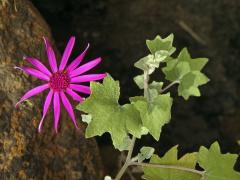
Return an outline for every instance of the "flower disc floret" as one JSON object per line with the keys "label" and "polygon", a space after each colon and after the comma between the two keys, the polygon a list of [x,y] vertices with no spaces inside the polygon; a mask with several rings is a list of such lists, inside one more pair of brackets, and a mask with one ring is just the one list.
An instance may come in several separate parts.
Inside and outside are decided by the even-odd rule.
{"label": "flower disc floret", "polygon": [[61,91],[65,90],[69,87],[70,83],[70,79],[66,71],[59,71],[57,72],[52,74],[51,78],[50,76],[49,84],[50,88],[54,90],[55,91]]}

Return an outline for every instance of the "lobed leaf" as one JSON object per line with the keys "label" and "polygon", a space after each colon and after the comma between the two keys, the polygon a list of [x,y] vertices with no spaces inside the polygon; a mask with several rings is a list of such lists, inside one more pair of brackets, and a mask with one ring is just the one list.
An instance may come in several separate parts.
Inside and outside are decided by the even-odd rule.
{"label": "lobed leaf", "polygon": [[151,103],[148,103],[146,99],[142,97],[138,97],[130,98],[131,104],[133,104],[135,108],[139,111],[142,122],[144,127],[148,129],[150,134],[157,140],[159,140],[162,127],[167,123],[170,121],[171,115],[172,97],[171,99],[170,94],[166,94],[162,95],[159,95],[153,99]]}
{"label": "lobed leaf", "polygon": [[175,47],[172,46],[173,42],[174,36],[175,35],[171,34],[165,38],[164,39],[159,36],[160,35],[156,36],[153,40],[146,40],[146,43],[148,48],[152,54],[154,54],[159,51],[165,51],[170,52],[169,55],[170,55],[175,51]]}
{"label": "lobed leaf", "polygon": [[147,46],[151,53],[151,54],[148,55],[142,58],[134,64],[134,66],[144,71],[148,71],[149,74],[152,74],[156,68],[158,68],[160,63],[164,61],[175,51],[175,47],[172,46],[174,36],[172,35],[174,34],[170,34],[169,36],[163,39],[159,36],[156,36],[155,39],[146,41]]}
{"label": "lobed leaf", "polygon": [[214,142],[209,149],[206,148],[202,146],[199,151],[198,156],[198,162],[201,167],[206,171],[202,179],[205,180],[239,180],[240,178],[240,173],[236,171],[233,169],[237,159],[238,155],[234,154],[226,153],[228,154],[222,154],[219,146],[218,142]]}
{"label": "lobed leaf", "polygon": [[192,59],[189,54],[186,48],[184,48],[176,59],[172,59],[166,62],[166,65],[162,70],[165,75],[165,78],[170,81],[175,81],[179,82],[178,93],[179,96],[183,96],[185,100],[189,99],[190,96],[200,96],[200,92],[198,87],[202,85],[207,83],[209,80],[204,74],[200,72],[209,60],[206,58],[200,58]]}
{"label": "lobed leaf", "polygon": [[150,147],[143,146],[140,150],[140,154],[139,152],[137,158],[138,156],[138,162],[141,162],[145,160],[146,159],[150,159],[154,152],[155,151],[154,148]]}
{"label": "lobed leaf", "polygon": [[111,135],[114,147],[120,150],[125,150],[128,148],[129,138],[128,133],[129,133],[138,138],[142,137],[141,136],[142,130],[142,124],[139,112],[135,109],[133,105],[129,104],[123,105],[125,106],[120,106],[118,103],[120,92],[119,83],[118,81],[114,81],[110,75],[109,75],[103,80],[103,84],[96,82],[91,82],[90,86],[92,93],[85,101],[77,106],[77,110],[78,109],[85,112],[91,115],[91,120],[88,124],[86,131],[86,136],[87,138],[99,135],[99,136],[108,131]]}
{"label": "lobed leaf", "polygon": [[[143,173],[144,171],[143,179],[150,180],[200,180],[201,176],[202,175],[191,173],[193,172],[188,172],[180,170],[174,169],[157,168],[147,167],[143,167]],[[189,153],[178,159],[178,152],[177,147],[179,146],[175,146],[169,150],[163,157],[160,157],[154,154],[151,158],[150,163],[156,164],[167,165],[177,166],[182,167],[194,169],[196,165],[197,157],[197,153]]]}

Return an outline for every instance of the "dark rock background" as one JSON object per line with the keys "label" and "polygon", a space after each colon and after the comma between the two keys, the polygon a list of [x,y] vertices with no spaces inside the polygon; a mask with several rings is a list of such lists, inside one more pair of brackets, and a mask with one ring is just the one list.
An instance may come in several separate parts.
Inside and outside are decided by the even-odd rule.
{"label": "dark rock background", "polygon": [[[121,102],[127,102],[128,97],[141,93],[134,84],[132,78],[140,72],[133,67],[133,63],[144,55],[148,53],[145,44],[145,39],[152,39],[158,34],[165,36],[173,32],[175,36],[174,44],[179,50],[184,47],[188,47],[192,57],[208,57],[210,60],[204,71],[210,77],[211,81],[205,86],[201,88],[202,96],[199,98],[192,97],[187,103],[180,97],[175,96],[172,121],[164,127],[161,137],[160,142],[155,142],[149,135],[137,143],[140,145],[145,144],[157,147],[157,152],[161,154],[175,144],[180,144],[181,153],[197,150],[201,144],[207,146],[217,140],[220,142],[223,152],[228,151],[234,153],[239,153],[239,147],[236,141],[240,139],[240,72],[240,0],[220,0],[216,1],[202,0],[130,0],[60,0],[56,1],[42,0],[31,0],[38,9],[51,27],[53,36],[59,49],[62,51],[70,35],[77,35],[77,43],[74,50],[74,55],[76,55],[85,47],[87,42],[91,42],[91,50],[87,57],[89,59],[99,56],[103,57],[104,61],[101,65],[99,71],[104,70],[108,72],[116,79],[120,80],[121,84]],[[104,151],[116,152],[109,148],[110,141],[108,134],[102,138],[97,139],[104,154],[110,155]],[[197,34],[198,38],[194,38],[193,34],[181,25],[181,21]],[[163,74],[157,72],[154,77],[161,79]],[[110,165],[107,170],[111,172],[114,168]],[[175,92],[173,87],[171,92]]]}

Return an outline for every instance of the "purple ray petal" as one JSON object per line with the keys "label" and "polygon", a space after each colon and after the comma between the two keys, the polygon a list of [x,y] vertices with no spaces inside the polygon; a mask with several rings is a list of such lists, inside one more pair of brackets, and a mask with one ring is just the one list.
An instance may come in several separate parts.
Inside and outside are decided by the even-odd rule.
{"label": "purple ray petal", "polygon": [[53,90],[50,90],[45,100],[44,105],[43,111],[43,115],[38,127],[38,132],[40,133],[42,129],[42,127],[43,121],[46,115],[48,110],[51,103],[52,98],[53,94]]}
{"label": "purple ray petal", "polygon": [[53,50],[51,45],[46,37],[43,37],[45,43],[46,49],[47,54],[49,63],[53,73],[57,72],[58,71],[56,59],[55,54]]}
{"label": "purple ray petal", "polygon": [[70,72],[74,70],[81,62],[85,56],[86,53],[89,48],[90,45],[88,44],[84,51],[67,67],[67,71]]}
{"label": "purple ray petal", "polygon": [[62,102],[64,106],[71,118],[76,128],[78,128],[75,117],[72,106],[64,93],[64,92],[61,91],[60,94]]}
{"label": "purple ray petal", "polygon": [[70,77],[74,77],[84,73],[85,72],[91,69],[97,65],[101,62],[101,58],[97,58],[97,59],[91,61],[83,65],[72,71],[69,71],[69,75]]}
{"label": "purple ray petal", "polygon": [[72,36],[68,42],[68,43],[64,51],[61,61],[59,68],[59,70],[64,70],[65,67],[72,51],[73,47],[75,43],[75,37]]}
{"label": "purple ray petal", "polygon": [[19,69],[25,72],[26,73],[38,78],[44,80],[49,81],[49,79],[50,79],[48,75],[45,74],[38,70],[28,67],[24,67],[20,68],[21,67],[16,67],[14,68]]}
{"label": "purple ray petal", "polygon": [[106,73],[102,74],[93,74],[78,76],[71,78],[70,82],[73,83],[87,82],[92,81],[103,79],[105,76],[106,78]]}
{"label": "purple ray petal", "polygon": [[34,88],[25,93],[23,97],[21,98],[19,102],[17,102],[15,106],[18,106],[18,104],[31,97],[35,95],[40,93],[48,88],[49,88],[49,84],[43,84],[45,85],[41,85]]}
{"label": "purple ray petal", "polygon": [[66,91],[66,93],[70,95],[75,101],[82,102],[84,99],[79,95],[71,89],[69,88],[67,88]]}
{"label": "purple ray petal", "polygon": [[24,57],[25,61],[26,60],[39,70],[45,74],[49,76],[51,76],[52,75],[50,71],[41,63],[38,59],[30,57]]}
{"label": "purple ray petal", "polygon": [[58,131],[58,127],[60,116],[60,105],[59,92],[54,92],[53,106],[54,110],[54,127],[57,134]]}
{"label": "purple ray petal", "polygon": [[82,85],[70,84],[69,87],[74,90],[78,92],[81,92],[87,94],[91,94],[90,88],[87,86]]}

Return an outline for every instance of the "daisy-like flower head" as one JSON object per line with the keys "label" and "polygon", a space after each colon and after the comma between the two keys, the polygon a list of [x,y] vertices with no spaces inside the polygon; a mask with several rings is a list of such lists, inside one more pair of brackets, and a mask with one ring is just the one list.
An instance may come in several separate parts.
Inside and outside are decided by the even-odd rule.
{"label": "daisy-like flower head", "polygon": [[101,58],[97,58],[91,61],[80,66],[79,65],[83,59],[89,47],[89,43],[83,52],[67,66],[66,66],[75,42],[75,37],[71,37],[64,51],[59,67],[58,67],[54,51],[47,38],[44,37],[45,46],[48,59],[51,71],[44,65],[38,59],[30,57],[23,57],[35,68],[27,67],[15,67],[20,69],[26,73],[44,81],[45,83],[30,90],[24,94],[24,95],[16,105],[16,106],[20,103],[31,97],[40,93],[48,89],[50,89],[46,97],[43,108],[43,113],[42,118],[39,124],[38,131],[41,132],[43,121],[46,115],[51,103],[53,98],[54,120],[54,128],[57,133],[60,116],[60,101],[62,103],[72,120],[76,128],[78,128],[76,120],[72,106],[67,97],[66,94],[68,95],[76,101],[81,102],[84,100],[77,92],[85,94],[91,94],[90,87],[84,85],[80,85],[79,83],[92,81],[99,80],[103,79],[106,75],[106,73],[100,74],[91,74],[81,75],[93,68],[101,62]]}

